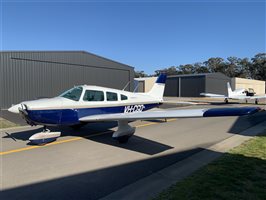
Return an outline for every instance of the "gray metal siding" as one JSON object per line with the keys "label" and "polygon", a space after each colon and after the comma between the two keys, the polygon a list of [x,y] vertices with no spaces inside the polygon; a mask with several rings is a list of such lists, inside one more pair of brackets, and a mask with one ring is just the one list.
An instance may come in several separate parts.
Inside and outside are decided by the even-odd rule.
{"label": "gray metal siding", "polygon": [[194,76],[190,77],[182,77],[181,80],[181,96],[184,97],[199,97],[201,92],[204,92],[205,90],[205,76],[197,76],[193,77]]}
{"label": "gray metal siding", "polygon": [[231,79],[228,77],[220,73],[214,73],[216,74],[211,74],[208,76],[206,76],[206,87],[205,92],[207,93],[211,93],[227,95],[227,82],[231,83]]}
{"label": "gray metal siding", "polygon": [[175,77],[174,78],[168,77],[170,78],[167,78],[165,87],[164,96],[168,96],[177,97],[179,96],[179,78]]}
{"label": "gray metal siding", "polygon": [[127,88],[127,90],[133,90],[134,68],[87,53],[81,52],[0,52],[1,56],[1,64],[0,68],[1,76],[1,89],[0,108],[7,108],[12,104],[18,103],[25,100],[35,99],[39,97],[52,97],[59,94],[65,90],[74,86],[86,84],[91,85],[96,85],[119,89],[122,89],[130,80],[131,82]]}
{"label": "gray metal siding", "polygon": [[[200,93],[205,91],[205,76],[178,76],[174,77],[168,77],[166,81],[166,85],[164,95],[165,96],[179,97],[179,93],[180,95],[180,97],[199,97],[200,95],[199,96]],[[179,92],[179,87],[182,90],[180,91]],[[179,78],[180,80],[180,87],[179,84]]]}
{"label": "gray metal siding", "polygon": [[181,88],[180,96],[183,97],[199,97],[202,92],[212,93],[223,94],[227,94],[226,83],[230,82],[230,78],[221,73],[205,73],[207,74],[203,74],[181,75],[171,76],[167,78],[165,91],[164,96],[168,96],[179,97],[179,78],[181,83],[180,89]]}

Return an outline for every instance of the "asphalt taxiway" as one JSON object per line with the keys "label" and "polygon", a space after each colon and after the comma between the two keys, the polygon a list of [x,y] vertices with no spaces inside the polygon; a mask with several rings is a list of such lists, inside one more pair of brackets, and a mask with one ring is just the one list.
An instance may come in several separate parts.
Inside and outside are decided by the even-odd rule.
{"label": "asphalt taxiway", "polygon": [[173,119],[166,122],[160,120],[154,121],[139,121],[132,123],[137,129],[135,135],[131,138],[127,144],[119,144],[111,138],[112,132],[116,127],[116,123],[104,123],[90,124],[79,131],[74,131],[69,128],[63,128],[62,131],[63,136],[55,142],[42,146],[33,146],[28,143],[29,136],[41,130],[39,127],[32,128],[28,127],[1,131],[1,193],[0,195],[1,199],[98,199],[106,196],[122,188],[186,158],[207,148],[261,122],[266,120],[266,114],[259,113],[254,116],[234,117],[225,117],[182,119]]}

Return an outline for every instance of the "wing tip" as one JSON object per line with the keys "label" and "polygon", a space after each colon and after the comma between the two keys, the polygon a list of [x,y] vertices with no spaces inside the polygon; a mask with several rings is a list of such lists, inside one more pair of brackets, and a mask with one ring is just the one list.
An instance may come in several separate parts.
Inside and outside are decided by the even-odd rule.
{"label": "wing tip", "polygon": [[251,115],[264,110],[259,107],[239,107],[237,108],[212,108],[208,109],[203,113],[203,117],[211,117],[228,116],[236,116]]}

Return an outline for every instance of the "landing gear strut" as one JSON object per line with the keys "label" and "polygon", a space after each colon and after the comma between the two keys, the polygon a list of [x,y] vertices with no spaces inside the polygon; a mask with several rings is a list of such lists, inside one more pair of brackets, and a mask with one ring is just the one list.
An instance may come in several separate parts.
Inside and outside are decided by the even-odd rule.
{"label": "landing gear strut", "polygon": [[117,131],[114,132],[112,137],[114,137],[112,138],[118,140],[119,143],[127,143],[129,139],[135,132],[135,127],[131,127],[128,123],[128,121],[127,121],[122,120],[118,121],[118,127]]}

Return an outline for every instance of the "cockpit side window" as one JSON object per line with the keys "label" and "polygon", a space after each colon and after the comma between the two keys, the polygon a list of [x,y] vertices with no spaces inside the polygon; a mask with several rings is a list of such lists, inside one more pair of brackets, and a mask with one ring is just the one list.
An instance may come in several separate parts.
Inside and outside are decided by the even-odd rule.
{"label": "cockpit side window", "polygon": [[83,98],[84,101],[104,101],[104,93],[102,91],[90,90],[86,90]]}
{"label": "cockpit side window", "polygon": [[107,96],[107,101],[117,101],[118,100],[118,96],[117,93],[110,92],[106,92]]}
{"label": "cockpit side window", "polygon": [[128,97],[122,94],[121,95],[121,100],[127,100],[128,98]]}
{"label": "cockpit side window", "polygon": [[78,101],[79,101],[81,95],[83,90],[82,87],[75,87],[67,91],[60,95],[60,97],[63,97],[71,100]]}

